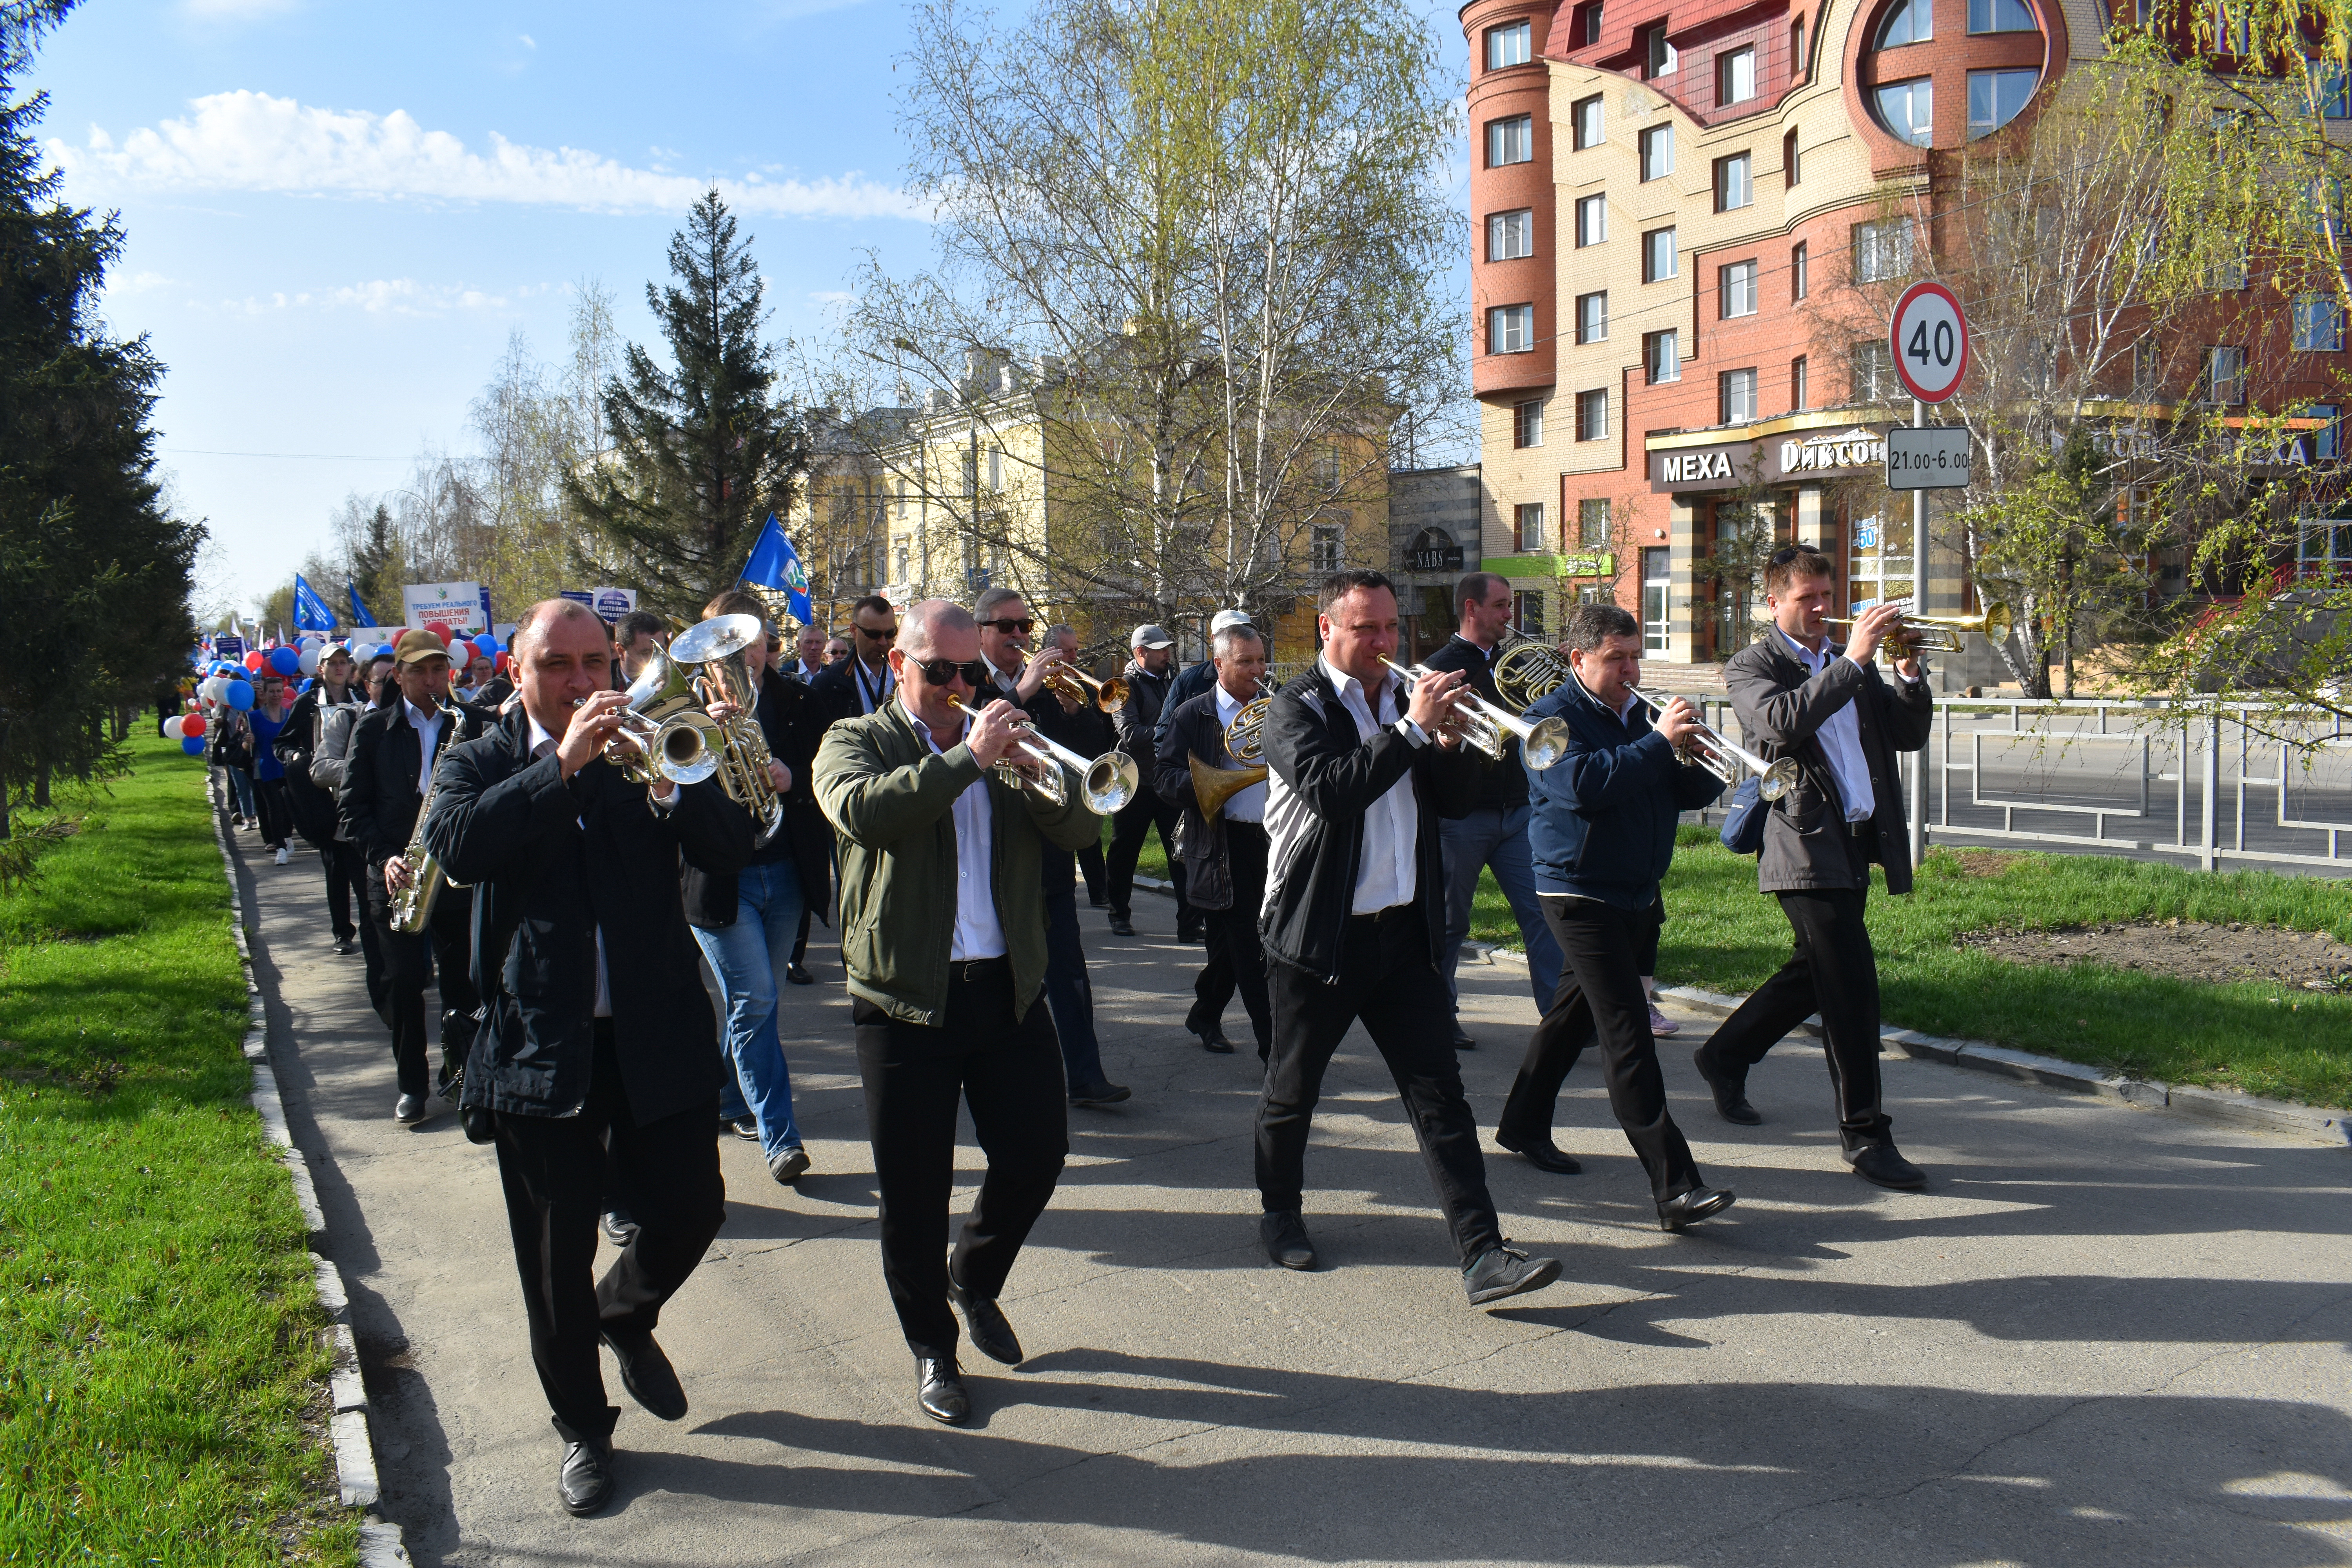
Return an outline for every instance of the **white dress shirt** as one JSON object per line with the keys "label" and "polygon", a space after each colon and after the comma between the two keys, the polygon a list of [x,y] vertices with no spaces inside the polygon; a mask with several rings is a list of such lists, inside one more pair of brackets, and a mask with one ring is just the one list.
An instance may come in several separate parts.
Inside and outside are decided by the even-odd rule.
{"label": "white dress shirt", "polygon": [[[986,768],[959,795],[952,809],[958,874],[950,961],[957,962],[1005,956],[1008,947],[994,904],[992,872],[992,804]],[[944,753],[924,721],[909,712],[908,718],[935,755]]]}
{"label": "white dress shirt", "polygon": [[[1266,787],[1263,780],[1236,792],[1226,799],[1222,815],[1226,820],[1262,823],[1265,807]],[[1229,726],[1244,703],[1230,695],[1220,683],[1213,687],[1215,696],[1215,711],[1220,730]]]}
{"label": "white dress shirt", "polygon": [[417,786],[421,797],[429,787],[436,760],[435,749],[445,718],[439,709],[423,710],[403,698],[403,706],[406,721],[418,734],[420,748],[419,777]]}
{"label": "white dress shirt", "polygon": [[858,695],[863,713],[871,714],[888,700],[896,687],[895,674],[886,658],[877,680],[854,655],[850,660],[850,677]]}
{"label": "white dress shirt", "polygon": [[823,667],[811,665],[804,661],[798,661],[796,674],[804,682],[812,682]]}
{"label": "white dress shirt", "polygon": [[[1822,744],[1850,823],[1868,820],[1874,815],[1875,796],[1859,737],[1859,723],[1854,701],[1843,703],[1815,731]],[[1819,653],[1776,627],[1788,648],[1815,675],[1827,668],[1834,657],[1852,657],[1831,654],[1826,640]],[[1902,677],[1907,684],[1916,684],[1913,678]]]}
{"label": "white dress shirt", "polygon": [[[1371,914],[1413,900],[1418,890],[1417,837],[1419,807],[1410,771],[1366,811],[1351,914]],[[1318,661],[1355,722],[1360,742],[1370,742],[1384,725],[1391,725],[1418,748],[1430,739],[1418,725],[1403,716],[1399,684],[1393,676],[1385,676],[1377,692],[1368,694],[1359,680],[1336,669],[1325,658]]]}

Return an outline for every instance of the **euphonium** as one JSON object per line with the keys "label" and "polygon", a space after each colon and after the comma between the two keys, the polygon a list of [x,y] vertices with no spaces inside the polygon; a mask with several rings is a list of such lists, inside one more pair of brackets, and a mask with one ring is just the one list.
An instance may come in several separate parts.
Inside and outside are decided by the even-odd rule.
{"label": "euphonium", "polygon": [[783,807],[769,772],[771,754],[755,715],[761,676],[745,655],[765,632],[760,618],[748,615],[714,616],[679,633],[672,641],[668,656],[678,664],[698,668],[695,683],[706,702],[730,702],[739,710],[716,728],[720,740],[716,774],[726,795],[761,825],[758,842],[764,844],[782,824]]}
{"label": "euphonium", "polygon": [[425,828],[433,796],[437,787],[437,773],[429,784],[419,809],[410,841],[400,856],[411,872],[408,884],[392,897],[389,923],[394,931],[417,935],[428,928],[438,896],[444,887],[463,888],[463,884],[450,882],[436,858],[425,846]]}

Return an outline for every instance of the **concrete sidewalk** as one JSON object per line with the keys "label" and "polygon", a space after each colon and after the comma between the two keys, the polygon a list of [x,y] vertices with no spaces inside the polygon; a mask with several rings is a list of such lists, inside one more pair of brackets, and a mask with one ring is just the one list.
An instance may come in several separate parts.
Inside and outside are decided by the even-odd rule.
{"label": "concrete sidewalk", "polygon": [[[1587,1169],[1559,1178],[1490,1151],[1488,1175],[1511,1237],[1565,1261],[1561,1283],[1488,1313],[1468,1309],[1423,1170],[1385,1073],[1360,1033],[1333,1067],[1307,1173],[1322,1272],[1272,1270],[1255,1248],[1250,1134],[1257,1062],[1202,1054],[1180,1027],[1197,952],[1173,944],[1171,905],[1140,899],[1136,940],[1084,915],[1108,1068],[1137,1098],[1109,1110],[1073,1110],[1073,1161],[1004,1300],[1032,1360],[1018,1373],[968,1357],[976,1418],[959,1431],[924,1420],[880,1278],[861,1100],[835,951],[812,945],[818,986],[787,990],[786,1044],[814,1169],[795,1192],[775,1186],[750,1144],[728,1141],[729,1223],[661,1330],[694,1405],[674,1426],[620,1403],[621,1498],[603,1518],[572,1521],[552,1497],[558,1448],[532,1372],[491,1154],[465,1142],[444,1105],[419,1132],[396,1127],[387,1037],[364,1002],[359,960],[331,956],[315,856],[278,868],[238,835],[274,1057],[298,1140],[311,1155],[374,1400],[384,1508],[421,1564],[896,1563],[920,1561],[1964,1564],[2335,1563],[2352,1561],[2352,1206],[2347,1151],[2049,1094],[1927,1062],[1888,1061],[1889,1104],[1904,1147],[1936,1180],[1924,1195],[1872,1189],[1840,1165],[1819,1048],[1784,1045],[1751,1079],[1763,1128],[1717,1121],[1688,1062],[1706,1019],[1660,1045],[1676,1113],[1712,1182],[1738,1189],[1735,1211],[1682,1237],[1663,1235],[1589,1060],[1571,1078],[1559,1140]],[[1518,970],[1465,966],[1473,1105],[1490,1128],[1534,1014]]]}

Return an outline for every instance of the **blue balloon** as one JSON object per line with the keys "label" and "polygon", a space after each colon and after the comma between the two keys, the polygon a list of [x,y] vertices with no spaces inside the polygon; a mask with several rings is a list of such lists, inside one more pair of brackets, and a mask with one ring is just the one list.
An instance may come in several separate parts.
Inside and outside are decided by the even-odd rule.
{"label": "blue balloon", "polygon": [[473,645],[478,651],[486,657],[493,658],[502,650],[498,638],[490,634],[484,634],[473,639]]}
{"label": "blue balloon", "polygon": [[241,711],[249,710],[254,706],[255,697],[251,685],[245,682],[236,682],[229,687],[226,699],[229,706]]}
{"label": "blue balloon", "polygon": [[280,647],[270,650],[267,657],[268,666],[281,675],[292,675],[298,673],[299,667],[299,653],[291,647]]}
{"label": "blue balloon", "polygon": [[188,737],[182,740],[181,745],[184,753],[191,756],[200,756],[205,749],[205,741],[198,737]]}

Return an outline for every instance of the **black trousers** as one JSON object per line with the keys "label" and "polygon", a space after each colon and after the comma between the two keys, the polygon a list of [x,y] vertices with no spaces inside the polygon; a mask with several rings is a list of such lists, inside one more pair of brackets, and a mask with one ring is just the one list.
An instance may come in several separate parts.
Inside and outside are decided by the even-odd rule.
{"label": "black trousers", "polygon": [[293,816],[286,779],[281,778],[256,779],[254,784],[256,802],[259,816],[259,836],[266,846],[273,849],[287,847],[293,832]]}
{"label": "black trousers", "polygon": [[428,1026],[424,994],[428,976],[436,982],[441,1005],[440,1037],[443,1082],[463,1067],[476,1026],[473,1016],[479,1004],[470,973],[470,890],[445,888],[437,898],[427,931],[414,935],[391,929],[391,900],[376,865],[369,880],[369,913],[384,962],[384,1000],[379,1010],[390,1026],[399,1093],[423,1096],[432,1088],[427,1067]]}
{"label": "black trousers", "polygon": [[1098,839],[1090,842],[1076,852],[1080,872],[1085,881],[1090,903],[1101,902],[1105,900],[1106,879],[1106,865],[1104,849]]}
{"label": "black trousers", "polygon": [[1515,1142],[1550,1142],[1558,1091],[1591,1037],[1599,1037],[1612,1110],[1649,1177],[1654,1197],[1662,1202],[1703,1185],[1689,1147],[1669,1112],[1638,962],[1646,931],[1654,931],[1651,910],[1625,910],[1591,900],[1547,896],[1540,899],[1546,921],[1564,956],[1559,987],[1530,1039],[1497,1130]]}
{"label": "black trousers", "polygon": [[1832,1079],[1843,1145],[1848,1152],[1892,1141],[1891,1122],[1882,1107],[1879,1064],[1880,996],[1874,949],[1865,924],[1866,892],[1859,889],[1778,892],[1777,896],[1794,934],[1793,956],[1717,1028],[1703,1049],[1711,1067],[1736,1081],[1809,1016],[1818,1011],[1823,1020],[1828,1067]]}
{"label": "black trousers", "polygon": [[1195,979],[1195,999],[1185,1026],[1195,1033],[1219,1021],[1237,988],[1251,1023],[1261,1061],[1268,1059],[1272,1037],[1272,1022],[1264,955],[1258,924],[1268,866],[1269,840],[1262,823],[1226,822],[1224,833],[1234,900],[1229,910],[1202,911],[1206,929],[1208,959]]}
{"label": "black trousers", "polygon": [[[337,942],[348,942],[363,933],[352,916],[352,898],[355,891],[360,895],[360,914],[365,916],[365,865],[356,847],[330,837],[316,845],[320,850],[332,931]],[[374,1001],[373,979],[375,944],[373,925],[369,921],[362,943],[370,952],[371,1001]]]}
{"label": "black trousers", "polygon": [[[1015,1017],[1010,963],[999,959],[955,967],[940,1028],[900,1021],[864,998],[853,997],[852,1015],[879,1189],[879,1223],[885,1280],[908,1346],[919,1357],[953,1357],[960,1331],[946,1297],[950,1278],[976,1295],[992,1300],[1001,1294],[1026,1237],[1055,1190],[1068,1148],[1063,1063],[1044,1000]],[[988,1165],[972,1211],[947,1256],[959,1100],[967,1104]]]}
{"label": "black trousers", "polygon": [[[595,1024],[595,1056],[586,1103],[567,1118],[496,1114],[495,1144],[535,1366],[559,1432],[568,1440],[608,1440],[620,1412],[606,1400],[598,1350],[600,1334],[630,1337],[655,1330],[661,1308],[691,1274],[723,1223],[725,1190],[712,1129],[718,1100],[642,1126],[632,1118],[620,1076],[610,1019]],[[593,1279],[600,1215],[605,1205],[608,1161],[625,1180],[637,1235],[599,1281]]]}
{"label": "black trousers", "polygon": [[1175,850],[1179,811],[1148,788],[1113,816],[1112,840],[1106,858],[1109,914],[1119,919],[1131,918],[1133,885],[1138,857],[1148,834],[1156,826],[1171,870],[1177,900],[1180,930],[1189,926],[1192,918]]}
{"label": "black trousers", "polygon": [[1339,983],[1331,984],[1286,963],[1269,958],[1267,966],[1274,1037],[1256,1126],[1255,1172],[1264,1210],[1270,1213],[1302,1209],[1305,1153],[1324,1075],[1340,1040],[1360,1017],[1391,1073],[1465,1266],[1501,1241],[1498,1221],[1486,1186],[1475,1121],[1464,1092],[1452,1039],[1453,1003],[1444,978],[1432,963],[1426,921],[1416,900],[1377,915],[1349,919]]}
{"label": "black trousers", "polygon": [[1663,927],[1667,918],[1662,892],[1654,900],[1650,909],[1642,914],[1636,959],[1639,976],[1653,977],[1655,973]]}

